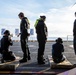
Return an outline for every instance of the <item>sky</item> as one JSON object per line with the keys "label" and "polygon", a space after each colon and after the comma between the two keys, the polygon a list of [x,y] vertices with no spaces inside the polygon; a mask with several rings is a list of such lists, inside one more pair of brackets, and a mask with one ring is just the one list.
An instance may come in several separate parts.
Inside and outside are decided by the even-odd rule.
{"label": "sky", "polygon": [[[45,15],[46,17],[46,22],[45,22],[48,28],[48,37],[67,37],[67,35],[71,35],[73,34],[72,30],[73,32],[73,23],[75,18],[74,13],[76,10],[76,4],[75,6],[76,0],[0,0],[0,11],[1,9],[0,14],[0,31],[3,28],[10,30],[12,34],[13,33],[14,35],[15,29],[20,27],[20,19],[18,17],[19,12],[24,12],[25,16],[27,16],[30,22],[30,28],[34,28],[34,26],[36,19],[38,19],[40,15]],[[33,35],[36,36],[36,34]],[[35,31],[34,32],[35,34]]]}

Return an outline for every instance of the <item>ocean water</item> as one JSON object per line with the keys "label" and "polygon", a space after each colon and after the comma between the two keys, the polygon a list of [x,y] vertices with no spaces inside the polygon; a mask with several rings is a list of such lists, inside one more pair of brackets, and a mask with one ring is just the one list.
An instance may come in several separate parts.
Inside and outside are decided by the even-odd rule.
{"label": "ocean water", "polygon": [[[73,41],[73,37],[67,37],[69,38],[65,37],[61,37],[63,41]],[[53,40],[53,41],[57,39],[59,37],[48,37],[47,40]],[[37,38],[35,37],[30,37],[29,40],[37,40]]]}
{"label": "ocean water", "polygon": [[[62,41],[73,41],[73,37],[72,36],[70,37],[60,37],[64,40]],[[57,39],[59,37],[49,37],[46,39],[51,41],[52,40],[53,41]],[[20,40],[20,37],[11,37],[12,40]],[[37,40],[37,38],[35,37],[29,37],[29,40]],[[2,38],[0,35],[0,40]]]}

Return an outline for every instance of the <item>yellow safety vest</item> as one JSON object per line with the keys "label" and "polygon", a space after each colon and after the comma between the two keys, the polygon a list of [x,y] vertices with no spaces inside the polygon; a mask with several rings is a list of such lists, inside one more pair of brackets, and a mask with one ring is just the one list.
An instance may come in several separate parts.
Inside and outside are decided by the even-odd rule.
{"label": "yellow safety vest", "polygon": [[36,20],[34,27],[36,28],[36,27],[38,23],[38,21],[42,18],[40,18]]}

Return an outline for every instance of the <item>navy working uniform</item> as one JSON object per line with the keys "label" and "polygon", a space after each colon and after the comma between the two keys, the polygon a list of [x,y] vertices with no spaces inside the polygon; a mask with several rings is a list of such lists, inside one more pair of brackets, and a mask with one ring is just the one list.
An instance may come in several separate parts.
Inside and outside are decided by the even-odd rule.
{"label": "navy working uniform", "polygon": [[37,39],[39,46],[38,50],[38,54],[37,61],[38,59],[38,64],[44,64],[44,60],[43,55],[44,55],[45,45],[47,38],[47,28],[45,24],[43,19],[41,18],[45,18],[45,16],[41,16],[40,19],[37,19],[35,25],[35,27],[37,35]]}
{"label": "navy working uniform", "polygon": [[21,35],[20,39],[21,43],[21,47],[23,52],[23,60],[27,61],[27,59],[30,60],[30,54],[27,42],[28,42],[28,37],[29,35],[28,30],[28,26],[27,17],[23,17],[25,18],[22,18],[20,25],[20,29]]}
{"label": "navy working uniform", "polygon": [[13,52],[9,50],[9,46],[12,46],[13,44],[12,40],[9,38],[10,33],[9,32],[7,29],[4,33],[4,35],[1,40],[1,52],[3,56],[3,59],[6,60],[15,60],[15,57],[13,53],[11,53]]}
{"label": "navy working uniform", "polygon": [[[74,36],[73,41],[74,51],[76,55],[76,18],[74,22],[73,33],[73,38]],[[76,17],[76,13],[75,11],[75,15]]]}
{"label": "navy working uniform", "polygon": [[53,60],[55,63],[59,63],[65,60],[64,59],[62,52],[64,52],[64,47],[62,43],[62,39],[60,38],[59,37],[56,41],[56,43],[52,45],[52,56]]}
{"label": "navy working uniform", "polygon": [[8,36],[3,36],[3,38],[1,40],[1,49],[7,51],[9,51],[9,46],[11,45],[12,47],[13,43],[11,39],[10,40]]}

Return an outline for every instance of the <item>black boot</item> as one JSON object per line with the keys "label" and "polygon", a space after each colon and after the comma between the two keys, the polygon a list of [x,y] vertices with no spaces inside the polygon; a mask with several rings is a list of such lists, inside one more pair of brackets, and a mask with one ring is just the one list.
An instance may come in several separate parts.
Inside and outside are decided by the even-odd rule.
{"label": "black boot", "polygon": [[43,61],[38,61],[38,64],[41,65],[45,64],[45,62]]}
{"label": "black boot", "polygon": [[22,59],[18,61],[21,63],[27,62],[27,59]]}
{"label": "black boot", "polygon": [[44,60],[40,58],[40,60],[38,57],[38,64],[40,65],[45,64]]}
{"label": "black boot", "polygon": [[1,63],[4,63],[4,59],[1,59]]}
{"label": "black boot", "polygon": [[31,60],[30,54],[28,57],[28,60]]}

